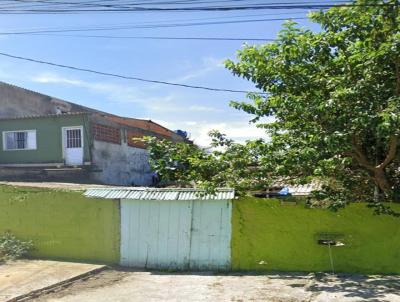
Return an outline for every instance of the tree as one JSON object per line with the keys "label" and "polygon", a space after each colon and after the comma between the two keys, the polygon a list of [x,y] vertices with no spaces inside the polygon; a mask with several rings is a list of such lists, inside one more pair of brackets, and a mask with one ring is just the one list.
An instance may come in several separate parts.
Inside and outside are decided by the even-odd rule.
{"label": "tree", "polygon": [[[259,189],[264,187],[270,182],[262,170],[262,166],[258,164],[259,158],[259,150],[256,146],[263,146],[262,141],[250,141],[245,144],[236,143],[217,131],[212,131],[209,136],[212,138],[211,149],[205,149],[186,142],[172,142],[168,140],[163,140],[153,137],[146,137],[145,140],[150,156],[150,163],[153,170],[157,172],[164,183],[172,183],[181,187],[192,186],[204,189],[209,193],[214,192],[217,187],[228,187],[236,189],[237,194],[242,194],[251,189]],[[218,147],[222,147],[221,151]]]}
{"label": "tree", "polygon": [[[252,122],[265,129],[267,140],[248,141],[245,145],[236,144],[217,132],[213,133],[214,146],[224,146],[224,151],[207,152],[194,146],[189,150],[164,145],[164,149],[153,149],[153,166],[160,169],[166,178],[173,180],[181,179],[199,186],[232,186],[242,191],[265,186],[276,181],[306,183],[316,178],[324,180],[323,189],[315,193],[316,197],[329,200],[333,207],[343,206],[350,201],[368,201],[380,213],[397,214],[380,202],[396,200],[400,190],[400,30],[399,2],[393,0],[383,2],[372,0],[360,0],[347,7],[334,7],[326,11],[311,13],[310,18],[321,25],[321,32],[314,32],[301,28],[294,22],[287,22],[275,42],[259,46],[246,45],[238,53],[238,62],[227,60],[226,67],[236,75],[252,81],[262,93],[252,93],[248,95],[250,102],[232,102],[232,106],[253,115]],[[173,159],[175,169],[182,167],[181,171],[167,172],[172,167],[169,158]]]}
{"label": "tree", "polygon": [[[322,177],[330,180],[330,186],[326,188],[325,195],[342,203],[362,198],[372,202],[373,191],[378,188],[381,199],[393,199],[400,186],[400,29],[399,2],[394,0],[384,2],[372,0],[360,0],[350,7],[336,7],[309,15],[311,20],[321,25],[321,32],[313,32],[299,27],[293,22],[288,22],[280,33],[276,42],[258,46],[246,45],[238,54],[238,62],[226,61],[226,67],[236,75],[249,80],[267,94],[249,94],[250,102],[232,102],[233,107],[255,115],[254,122],[265,129],[271,139],[264,147],[262,162],[275,177],[294,177],[305,182],[314,177]],[[264,122],[264,117],[274,117],[274,121],[269,123]]]}

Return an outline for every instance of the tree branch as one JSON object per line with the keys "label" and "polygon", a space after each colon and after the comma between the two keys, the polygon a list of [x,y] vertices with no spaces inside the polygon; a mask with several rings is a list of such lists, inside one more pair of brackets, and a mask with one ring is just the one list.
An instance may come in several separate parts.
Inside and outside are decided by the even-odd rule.
{"label": "tree branch", "polygon": [[390,138],[389,150],[387,155],[384,161],[375,168],[379,169],[383,169],[395,159],[397,153],[398,139],[399,137],[396,135],[392,135]]}
{"label": "tree branch", "polygon": [[396,80],[396,87],[395,92],[397,96],[400,96],[400,65],[399,67],[400,63],[400,59],[398,58],[397,57],[395,64]]}
{"label": "tree branch", "polygon": [[368,170],[373,172],[374,170],[375,172],[375,166],[368,161],[368,160],[362,151],[360,145],[358,136],[355,133],[352,137],[352,145],[354,152],[351,153],[353,158],[362,166]]}

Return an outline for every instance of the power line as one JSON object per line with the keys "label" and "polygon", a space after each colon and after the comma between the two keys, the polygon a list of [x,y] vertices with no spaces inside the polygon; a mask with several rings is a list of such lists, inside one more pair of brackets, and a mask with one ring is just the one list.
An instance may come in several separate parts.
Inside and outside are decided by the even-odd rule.
{"label": "power line", "polygon": [[222,92],[243,93],[247,94],[250,93],[255,93],[264,95],[265,93],[261,92],[240,90],[229,89],[209,87],[206,86],[192,85],[176,83],[164,81],[147,79],[139,77],[133,76],[129,76],[111,73],[94,70],[56,63],[34,59],[10,54],[6,53],[0,52],[0,55],[6,57],[35,63],[48,65],[50,66],[79,71],[101,75],[129,80],[134,80],[144,82],[160,84],[164,85],[175,86],[194,89],[198,89],[212,91]]}
{"label": "power line", "polygon": [[123,26],[105,27],[89,28],[67,29],[41,30],[32,31],[8,32],[0,32],[0,35],[13,35],[28,34],[51,33],[77,32],[94,31],[108,31],[113,30],[136,29],[146,29],[163,28],[182,27],[199,26],[210,25],[233,24],[251,23],[260,22],[285,21],[289,19],[294,20],[304,20],[308,17],[297,17],[295,18],[281,18],[259,19],[239,20],[225,21],[203,22],[180,23],[162,24],[147,24],[143,25]]}
{"label": "power line", "polygon": [[[3,33],[0,32],[0,34],[15,34],[38,33],[43,33],[49,31],[58,31],[60,32],[72,30],[88,31],[95,30],[117,30],[141,28],[145,27],[150,28],[157,26],[164,26],[168,27],[171,25],[177,27],[180,25],[184,26],[189,24],[191,24],[187,22],[199,21],[227,19],[238,18],[259,17],[282,15],[305,14],[305,12],[287,12],[283,13],[251,14],[240,15],[224,16],[214,17],[182,19],[166,20],[160,20],[156,23],[153,21],[149,21],[134,23],[106,24],[102,25],[96,24],[96,26],[76,27],[43,27],[24,29],[11,29],[7,30],[3,29]],[[288,16],[287,19],[299,18],[300,17]],[[242,21],[247,21],[251,22],[252,19],[244,20]],[[260,19],[266,21],[270,19],[268,19]],[[203,25],[211,25],[206,23]],[[270,21],[276,21],[275,19]],[[254,21],[257,22],[262,22],[260,21]]]}
{"label": "power line", "polygon": [[[146,1],[138,2],[132,1],[124,2],[112,0],[107,3],[107,1],[83,1],[73,2],[41,0],[32,1],[22,0],[12,0],[12,2],[20,4],[16,6],[11,6],[18,9],[30,7],[37,8],[43,7],[61,9],[68,9],[72,10],[78,8],[86,7],[93,8],[99,8],[112,9],[116,8],[121,9],[135,9],[139,5],[161,5],[165,6],[174,5],[182,5],[172,9],[181,9],[188,5],[193,4],[200,5],[198,8],[203,9],[209,9],[240,8],[244,6],[251,7],[285,5],[314,5],[327,4],[346,3],[349,1],[339,0],[332,2],[328,1],[326,2],[321,0],[317,1],[308,1],[302,2],[298,1],[292,2],[281,2],[259,3],[255,4],[245,3],[242,5],[231,5],[228,3],[235,4],[239,2],[248,2],[248,0],[231,0],[209,1],[200,0],[192,1],[160,1],[156,2]],[[159,9],[156,7],[138,7],[141,9],[143,8],[148,9]],[[200,6],[202,4],[214,4],[214,6]],[[10,6],[5,6],[3,3],[3,8],[10,8]],[[220,4],[225,2],[229,5],[222,5]]]}
{"label": "power line", "polygon": [[[271,9],[275,10],[284,9],[327,9],[333,7],[356,7],[391,6],[392,4],[387,3],[365,4],[350,3],[339,1],[329,3],[320,1],[318,2],[281,2],[257,4],[229,5],[197,6],[186,6],[176,6],[176,2],[163,2],[161,6],[149,6],[149,3],[141,3],[139,7],[138,4],[133,4],[123,7],[119,4],[94,5],[94,7],[86,8],[81,8],[78,3],[70,3],[61,7],[51,6],[51,2],[45,0],[45,3],[49,3],[48,8],[20,8],[10,9],[4,8],[0,10],[1,13],[39,13],[43,14],[62,13],[86,13],[95,12],[99,13],[112,12],[171,12],[204,11],[224,11],[247,10],[264,10]],[[170,7],[173,3],[176,7]],[[58,5],[63,3],[58,2]],[[30,3],[25,1],[24,1],[24,3]],[[151,5],[155,3],[150,3]]]}
{"label": "power line", "polygon": [[182,37],[146,36],[121,36],[99,35],[79,35],[57,34],[42,34],[30,34],[33,36],[45,36],[62,37],[85,38],[89,38],[112,39],[125,39],[148,40],[182,40],[205,41],[264,41],[262,42],[276,41],[276,39],[270,38],[236,38],[214,37]]}

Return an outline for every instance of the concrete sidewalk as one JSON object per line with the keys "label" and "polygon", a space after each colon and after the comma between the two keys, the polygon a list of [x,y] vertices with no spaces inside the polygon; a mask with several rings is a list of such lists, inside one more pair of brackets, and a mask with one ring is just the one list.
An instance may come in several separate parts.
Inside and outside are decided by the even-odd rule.
{"label": "concrete sidewalk", "polygon": [[101,265],[97,265],[76,263],[53,261],[31,260],[21,260],[19,261],[12,262],[5,264],[0,264],[0,302],[11,301],[24,296],[30,293],[41,290],[96,271],[102,270],[105,266]]}

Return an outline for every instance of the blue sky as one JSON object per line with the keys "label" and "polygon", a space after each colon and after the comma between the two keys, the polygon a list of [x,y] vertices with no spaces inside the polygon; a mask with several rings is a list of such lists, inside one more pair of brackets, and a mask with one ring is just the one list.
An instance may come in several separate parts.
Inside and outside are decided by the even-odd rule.
{"label": "blue sky", "polygon": [[[212,92],[131,81],[66,70],[0,57],[0,80],[80,104],[123,116],[151,119],[158,122],[171,129],[182,129],[188,131],[196,143],[207,146],[208,141],[207,134],[210,129],[218,129],[239,141],[264,136],[263,131],[248,123],[250,117],[246,114],[229,107],[229,100],[245,100],[245,95],[236,93]],[[103,71],[185,84],[199,85],[244,90],[254,90],[253,83],[236,78],[223,66],[223,61],[228,58],[235,58],[235,52],[243,46],[241,41],[201,41],[101,39],[62,36],[4,35],[0,36],[1,52]],[[295,10],[291,11],[279,10],[280,11],[201,13],[197,12],[181,13],[82,14],[78,15],[2,15],[0,22],[1,31],[6,32],[42,28],[64,28],[109,25],[137,24],[209,18],[227,18],[219,20],[257,19],[261,18],[304,17],[308,11]],[[275,38],[283,21],[266,22],[149,29],[132,29],[126,30],[77,33],[82,34],[169,36],[234,37]],[[317,26],[305,20],[299,20],[301,25],[317,30]],[[251,16],[241,18],[231,16]],[[277,15],[283,13],[291,13],[287,15]]]}

